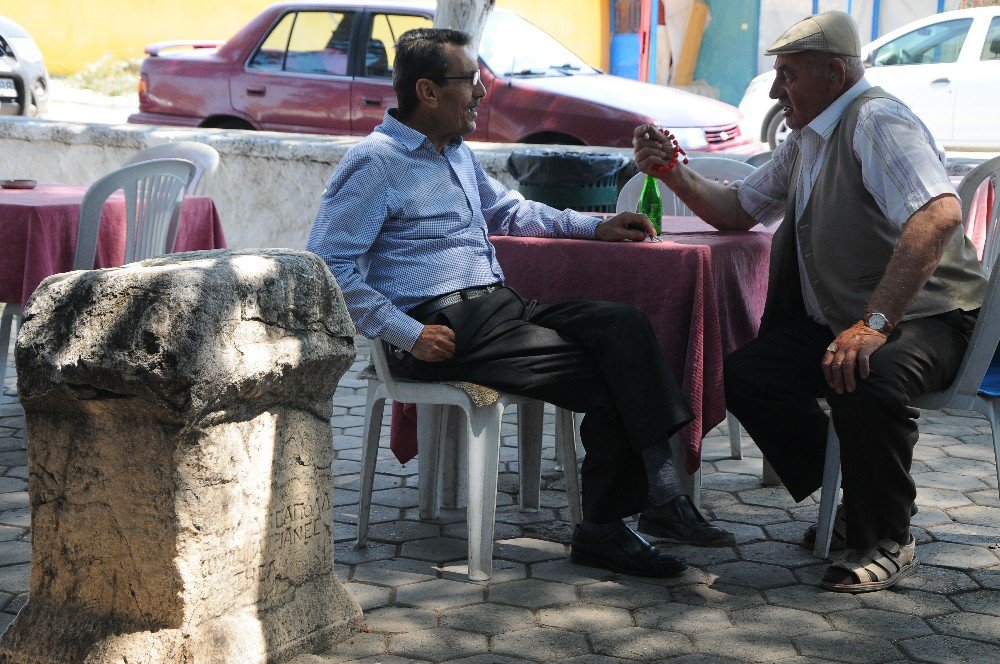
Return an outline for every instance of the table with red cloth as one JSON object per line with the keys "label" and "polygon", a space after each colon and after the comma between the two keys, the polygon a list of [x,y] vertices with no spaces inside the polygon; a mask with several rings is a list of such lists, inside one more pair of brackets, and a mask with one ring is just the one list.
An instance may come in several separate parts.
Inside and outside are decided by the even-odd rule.
{"label": "table with red cloth", "polygon": [[[578,298],[626,302],[643,310],[650,320],[668,364],[693,408],[694,420],[680,432],[686,451],[685,467],[692,475],[700,466],[702,437],[724,420],[723,357],[756,337],[765,299],[772,228],[735,232],[717,232],[699,219],[690,217],[664,217],[662,242],[613,243],[590,240],[491,236],[508,285],[523,297],[546,303]],[[393,407],[393,436],[415,439],[415,426],[403,424],[402,407]],[[394,449],[408,445],[395,440]]]}
{"label": "table with red cloth", "polygon": [[[87,189],[83,186],[41,183],[33,190],[0,189],[0,286],[0,302],[23,304],[42,280],[53,274],[72,270],[74,259],[81,202]],[[184,198],[175,247],[177,252],[205,249],[225,248],[226,244],[218,213],[211,198],[196,196]],[[123,264],[125,242],[125,201],[121,193],[111,196],[103,207],[95,267],[110,267]]]}

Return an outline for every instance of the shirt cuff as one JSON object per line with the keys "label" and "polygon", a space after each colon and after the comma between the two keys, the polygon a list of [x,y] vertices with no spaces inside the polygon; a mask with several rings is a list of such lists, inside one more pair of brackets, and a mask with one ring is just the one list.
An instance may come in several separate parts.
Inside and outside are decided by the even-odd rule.
{"label": "shirt cuff", "polygon": [[379,337],[396,347],[407,351],[411,351],[420,335],[423,330],[424,325],[406,314],[399,312],[387,325]]}
{"label": "shirt cuff", "polygon": [[600,218],[581,215],[577,222],[572,225],[570,237],[577,239],[594,239],[597,226],[604,220]]}

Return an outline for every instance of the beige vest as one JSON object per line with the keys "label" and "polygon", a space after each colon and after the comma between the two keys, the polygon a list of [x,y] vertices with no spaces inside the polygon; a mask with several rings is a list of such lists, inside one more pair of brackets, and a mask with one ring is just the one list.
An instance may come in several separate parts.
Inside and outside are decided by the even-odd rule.
{"label": "beige vest", "polygon": [[[788,316],[803,313],[795,244],[797,240],[805,269],[822,311],[835,334],[859,321],[896,247],[902,228],[888,221],[862,182],[861,165],[853,151],[853,138],[860,108],[868,100],[879,97],[896,99],[879,88],[873,86],[849,105],[831,137],[826,157],[801,218],[795,219],[795,183],[799,175],[800,156],[796,149],[791,186],[784,220],[774,235],[771,252],[768,295],[761,326],[762,330]],[[959,226],[949,241],[939,264],[904,316],[904,320],[928,316],[957,309],[972,310],[980,306],[987,282],[974,247]]]}

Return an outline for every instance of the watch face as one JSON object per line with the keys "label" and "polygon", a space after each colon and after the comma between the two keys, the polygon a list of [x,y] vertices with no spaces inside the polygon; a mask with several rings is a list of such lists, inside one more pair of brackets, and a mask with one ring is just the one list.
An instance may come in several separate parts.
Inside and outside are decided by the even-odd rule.
{"label": "watch face", "polygon": [[882,313],[872,313],[868,318],[866,322],[866,326],[876,331],[882,332],[888,325],[888,320]]}

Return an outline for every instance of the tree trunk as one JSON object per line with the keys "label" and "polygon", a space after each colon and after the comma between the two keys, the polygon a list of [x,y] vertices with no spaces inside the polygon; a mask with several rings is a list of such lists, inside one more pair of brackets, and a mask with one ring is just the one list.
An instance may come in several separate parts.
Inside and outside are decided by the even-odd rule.
{"label": "tree trunk", "polygon": [[469,33],[472,38],[470,46],[473,53],[478,53],[478,47],[486,20],[488,15],[495,5],[496,0],[437,0],[437,8],[434,21],[434,28],[450,28]]}

